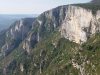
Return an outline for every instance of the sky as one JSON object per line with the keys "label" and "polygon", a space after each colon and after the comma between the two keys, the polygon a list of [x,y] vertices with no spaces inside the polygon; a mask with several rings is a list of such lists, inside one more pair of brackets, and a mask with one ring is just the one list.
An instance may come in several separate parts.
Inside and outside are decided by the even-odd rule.
{"label": "sky", "polygon": [[0,14],[39,14],[47,10],[57,7],[57,6],[70,4],[77,3],[81,3],[88,2],[91,0],[0,0]]}

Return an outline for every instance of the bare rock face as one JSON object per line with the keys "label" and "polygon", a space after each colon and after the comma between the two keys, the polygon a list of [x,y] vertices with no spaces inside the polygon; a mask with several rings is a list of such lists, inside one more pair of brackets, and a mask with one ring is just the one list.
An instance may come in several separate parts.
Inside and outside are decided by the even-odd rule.
{"label": "bare rock face", "polygon": [[20,69],[22,73],[24,71],[24,67],[23,64],[20,64]]}
{"label": "bare rock face", "polygon": [[31,48],[33,48],[36,43],[40,41],[48,35],[55,30],[57,29],[55,28],[58,28],[61,24],[65,17],[65,12],[67,8],[65,7],[67,6],[61,6],[59,7],[58,7],[54,9],[47,11],[43,13],[39,16],[38,16],[34,22],[33,23],[32,27],[32,31],[30,31],[30,33],[26,39],[25,40],[23,44],[23,49],[27,51],[27,53],[31,54],[30,53]]}
{"label": "bare rock face", "polygon": [[22,19],[20,20],[15,22],[14,25],[9,28],[6,34],[7,36],[8,37],[9,37],[13,39],[18,39],[23,40],[26,36],[27,34],[30,30],[32,26],[32,24],[34,20],[33,18],[24,18],[26,19]]}
{"label": "bare rock face", "polygon": [[87,41],[88,37],[89,37],[97,32],[100,32],[100,13],[99,9],[95,15],[92,14],[92,10],[87,9],[89,10],[76,6],[69,6],[68,9],[68,11],[66,11],[66,16],[62,24],[60,29],[61,33],[62,36],[74,42],[78,43],[82,43]]}
{"label": "bare rock face", "polygon": [[[34,23],[33,24],[33,30],[37,30],[36,33],[36,35],[35,35],[37,39],[36,39],[37,41],[42,40],[40,39],[44,36],[43,35],[45,36],[51,32],[57,29],[58,27],[59,29],[59,30],[61,33],[62,37],[65,37],[66,39],[70,39],[68,40],[81,44],[79,43],[83,43],[86,42],[89,37],[91,37],[91,35],[96,34],[94,33],[100,32],[100,13],[99,15],[100,11],[98,10],[96,11],[96,15],[95,13],[94,15],[92,9],[86,9],[79,6],[73,5],[68,5],[70,6],[66,5],[68,6],[61,6],[57,8],[47,11],[43,13],[38,17],[36,19]],[[32,34],[34,34],[33,32]]]}
{"label": "bare rock face", "polygon": [[6,32],[5,34],[6,36],[5,35],[6,40],[5,38],[5,43],[2,47],[1,49],[2,53],[4,56],[10,53],[14,48],[18,47],[18,46],[27,36],[29,31],[31,30],[33,21],[34,21],[34,18],[25,18],[23,19],[22,19],[18,21],[17,21],[13,24],[12,25]]}
{"label": "bare rock face", "polygon": [[27,37],[23,43],[23,49],[27,51],[28,54],[30,54],[31,47],[32,49],[37,42],[38,42],[38,38],[37,33],[32,33],[34,34],[31,34]]}

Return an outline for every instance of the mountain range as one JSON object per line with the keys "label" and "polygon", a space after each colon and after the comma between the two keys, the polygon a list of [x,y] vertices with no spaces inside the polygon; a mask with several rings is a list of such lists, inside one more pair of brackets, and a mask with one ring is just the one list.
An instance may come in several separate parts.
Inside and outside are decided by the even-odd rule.
{"label": "mountain range", "polygon": [[73,4],[60,6],[42,13],[38,16],[37,17],[25,18],[15,21],[9,28],[5,30],[0,33],[0,75],[99,75],[100,73],[100,24],[100,4],[98,4],[97,0],[93,0],[93,1],[89,3],[77,4]]}
{"label": "mountain range", "polygon": [[21,18],[32,17],[36,17],[38,15],[34,14],[24,14],[26,15],[22,14],[10,14],[12,15],[8,14],[0,14],[0,31],[1,31],[8,28],[9,26],[17,20],[20,20]]}

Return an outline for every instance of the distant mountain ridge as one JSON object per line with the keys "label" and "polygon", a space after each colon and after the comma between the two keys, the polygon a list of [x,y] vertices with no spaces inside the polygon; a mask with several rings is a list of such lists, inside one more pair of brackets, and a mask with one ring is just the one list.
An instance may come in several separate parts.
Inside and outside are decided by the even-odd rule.
{"label": "distant mountain ridge", "polygon": [[35,17],[37,17],[37,14],[23,14],[25,15],[21,14],[0,14],[0,31],[7,28],[13,23],[17,20],[20,20],[22,18]]}

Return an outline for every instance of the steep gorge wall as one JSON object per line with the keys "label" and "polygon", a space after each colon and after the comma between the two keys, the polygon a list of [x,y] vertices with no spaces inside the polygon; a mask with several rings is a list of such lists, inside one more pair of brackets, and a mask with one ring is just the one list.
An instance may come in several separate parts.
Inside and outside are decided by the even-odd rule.
{"label": "steep gorge wall", "polygon": [[92,10],[86,9],[76,6],[69,6],[67,12],[66,11],[66,16],[62,24],[60,29],[61,33],[62,36],[68,39],[77,43],[81,43],[86,42],[89,37],[97,32],[100,32],[100,11],[98,10],[95,15],[94,13],[93,15]]}

